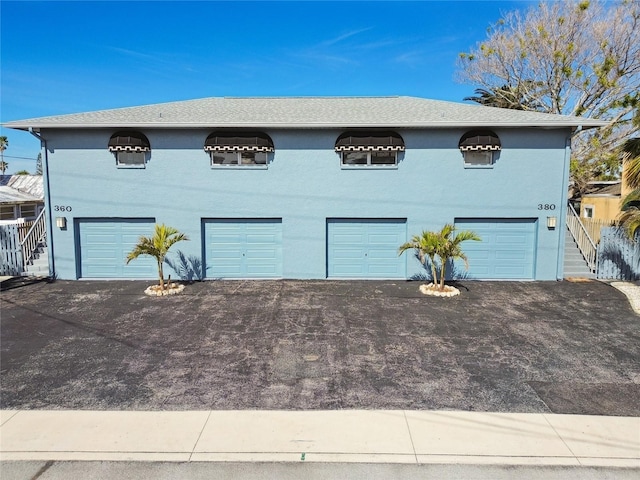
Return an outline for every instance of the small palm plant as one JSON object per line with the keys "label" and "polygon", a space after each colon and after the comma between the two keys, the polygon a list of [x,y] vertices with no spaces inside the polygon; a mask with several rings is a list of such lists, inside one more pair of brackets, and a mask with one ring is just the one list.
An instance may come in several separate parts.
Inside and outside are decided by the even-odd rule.
{"label": "small palm plant", "polygon": [[[465,266],[468,270],[468,260],[461,247],[461,243],[465,241],[481,241],[480,237],[472,231],[456,231],[455,225],[447,224],[439,232],[431,231],[424,231],[419,235],[414,235],[410,241],[404,244],[399,247],[399,255],[408,250],[414,249],[417,257],[425,269],[426,267],[426,259],[429,258],[433,283],[442,292],[445,288],[444,284],[446,276],[446,264],[451,260],[461,259],[465,262]],[[439,270],[436,265],[436,256],[439,259]],[[437,274],[440,271],[439,279]]]}
{"label": "small palm plant", "polygon": [[429,259],[431,270],[432,280],[435,285],[437,282],[437,277],[435,257],[437,255],[438,247],[441,243],[437,232],[428,231],[424,231],[419,235],[414,235],[409,242],[405,243],[399,247],[399,255],[408,250],[413,250],[421,265],[426,269],[426,260]]}
{"label": "small palm plant", "polygon": [[170,282],[170,276],[167,284],[165,284],[163,270],[163,264],[166,256],[170,248],[177,242],[189,240],[185,234],[172,227],[161,224],[156,224],[154,234],[152,237],[141,236],[133,250],[127,256],[127,264],[141,255],[148,255],[154,257],[157,262],[160,289],[164,291]]}
{"label": "small palm plant", "polygon": [[449,260],[453,260],[460,259],[464,261],[465,265],[465,269],[468,269],[468,259],[462,250],[461,243],[467,241],[481,241],[481,239],[475,232],[466,230],[456,232],[455,226],[451,224],[446,224],[438,235],[442,238],[442,242],[437,252],[441,263],[440,290],[444,290],[444,283],[446,275],[446,265]]}

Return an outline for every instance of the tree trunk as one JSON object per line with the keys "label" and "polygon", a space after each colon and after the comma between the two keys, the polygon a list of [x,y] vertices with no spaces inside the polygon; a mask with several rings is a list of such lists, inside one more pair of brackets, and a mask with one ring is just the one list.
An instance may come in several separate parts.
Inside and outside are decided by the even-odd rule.
{"label": "tree trunk", "polygon": [[442,258],[441,278],[440,279],[440,290],[442,291],[444,290],[444,286],[446,274],[446,260]]}
{"label": "tree trunk", "polygon": [[437,273],[435,263],[435,258],[430,257],[431,266],[432,278],[433,284],[436,285],[437,283]]}
{"label": "tree trunk", "polygon": [[165,289],[164,283],[163,268],[162,263],[163,262],[159,261],[158,262],[159,283],[159,284],[162,291],[166,290]]}

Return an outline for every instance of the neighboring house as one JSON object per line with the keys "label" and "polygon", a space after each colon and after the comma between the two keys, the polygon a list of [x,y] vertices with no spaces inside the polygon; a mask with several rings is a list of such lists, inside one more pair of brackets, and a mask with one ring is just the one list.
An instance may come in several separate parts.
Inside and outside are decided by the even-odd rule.
{"label": "neighboring house", "polygon": [[154,222],[170,224],[188,235],[191,241],[178,244],[172,257],[173,277],[331,279],[361,278],[408,279],[424,272],[413,255],[398,255],[398,246],[424,229],[437,229],[449,222],[478,233],[483,241],[464,243],[470,266],[468,278],[489,279],[557,280],[563,278],[563,254],[571,135],[577,130],[604,125],[596,120],[405,97],[354,98],[310,98],[213,98],[8,122],[5,127],[31,131],[43,141],[43,167],[47,175],[52,271],[60,279],[97,278],[155,278],[153,259],[138,259],[125,266],[125,258],[140,234],[151,235]]}
{"label": "neighboring house", "polygon": [[34,220],[44,207],[43,179],[41,175],[6,175],[0,177],[0,223],[14,223],[17,221],[27,221]]}
{"label": "neighboring house", "polygon": [[581,218],[610,223],[614,222],[620,213],[621,203],[621,181],[603,181],[601,182],[595,181],[590,183],[591,188],[588,193],[585,193],[580,200],[580,216]]}

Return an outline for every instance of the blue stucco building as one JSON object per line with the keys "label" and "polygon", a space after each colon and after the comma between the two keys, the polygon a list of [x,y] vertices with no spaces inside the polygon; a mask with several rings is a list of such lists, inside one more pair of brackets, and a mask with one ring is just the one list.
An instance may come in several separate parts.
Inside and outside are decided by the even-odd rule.
{"label": "blue stucco building", "polygon": [[172,277],[233,278],[345,279],[349,278],[406,279],[424,272],[414,256],[397,254],[398,246],[425,229],[439,229],[445,222],[478,232],[483,241],[464,244],[470,262],[469,279],[561,280],[571,136],[578,129],[602,126],[595,120],[404,97],[350,98],[212,98],[8,122],[7,127],[30,131],[41,139],[43,148],[51,273],[61,279],[155,278],[154,260],[141,258],[126,266],[125,258],[140,234],[151,235],[154,223],[166,223],[189,235],[190,241],[177,244],[171,252]]}

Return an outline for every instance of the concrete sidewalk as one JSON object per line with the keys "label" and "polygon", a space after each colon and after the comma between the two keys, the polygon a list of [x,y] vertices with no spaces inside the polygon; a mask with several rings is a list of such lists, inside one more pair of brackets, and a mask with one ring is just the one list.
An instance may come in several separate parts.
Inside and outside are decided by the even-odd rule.
{"label": "concrete sidewalk", "polygon": [[527,413],[479,413],[451,411],[366,410],[308,411],[82,411],[2,410],[0,414],[0,460],[37,460],[215,462],[352,462],[425,464],[544,465],[640,467],[640,417],[613,417]]}

